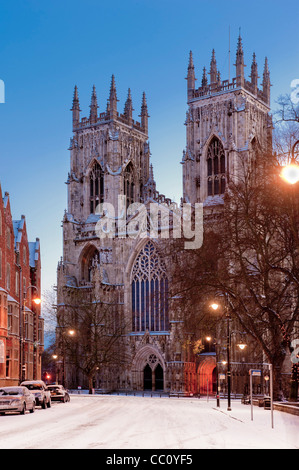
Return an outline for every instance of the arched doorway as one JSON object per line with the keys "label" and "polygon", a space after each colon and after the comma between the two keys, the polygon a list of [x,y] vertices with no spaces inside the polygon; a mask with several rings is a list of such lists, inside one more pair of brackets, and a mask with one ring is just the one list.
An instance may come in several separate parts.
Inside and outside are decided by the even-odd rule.
{"label": "arched doorway", "polygon": [[[132,364],[132,386],[134,390],[164,390],[165,384],[167,381],[167,376],[166,367],[162,356],[156,348],[149,344],[144,344],[137,352]],[[145,337],[145,342],[147,341],[147,337]]]}
{"label": "arched doorway", "polygon": [[143,372],[144,376],[144,390],[152,390],[152,370],[148,363],[146,365]]}
{"label": "arched doorway", "polygon": [[211,394],[215,391],[216,387],[216,364],[215,357],[210,356],[203,359],[198,368],[198,376],[199,380],[198,385],[198,390],[201,395]]}
{"label": "arched doorway", "polygon": [[155,374],[155,390],[164,390],[164,374],[162,366],[159,364],[158,364],[154,372]]}

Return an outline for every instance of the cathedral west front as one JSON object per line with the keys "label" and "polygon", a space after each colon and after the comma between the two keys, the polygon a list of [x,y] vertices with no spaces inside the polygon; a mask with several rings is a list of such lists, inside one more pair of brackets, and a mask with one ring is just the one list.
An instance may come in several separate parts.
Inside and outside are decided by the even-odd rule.
{"label": "cathedral west front", "polygon": [[[185,394],[200,393],[203,386],[203,377],[209,377],[211,388],[215,375],[215,357],[210,355],[197,360],[185,346],[186,340],[182,319],[176,309],[175,301],[169,297],[171,282],[171,268],[150,228],[149,206],[163,209],[169,217],[169,225],[173,231],[174,214],[178,209],[172,201],[157,190],[150,158],[148,106],[144,92],[141,98],[139,121],[134,120],[131,92],[129,88],[122,114],[119,109],[115,79],[112,75],[106,109],[99,110],[95,86],[92,90],[89,117],[81,117],[78,90],[75,86],[71,111],[73,132],[70,142],[70,168],[67,179],[68,205],[63,218],[63,255],[58,265],[57,278],[57,295],[58,339],[64,359],[60,377],[69,388],[88,387],[87,378],[74,364],[63,345],[66,321],[70,316],[68,296],[70,291],[79,296],[94,294],[94,298],[107,305],[113,303],[111,311],[124,325],[121,338],[123,361],[101,365],[93,372],[93,388],[110,391],[142,391],[146,390]],[[222,209],[223,197],[230,180],[237,177],[241,154],[251,154],[257,147],[266,148],[271,145],[270,96],[270,79],[267,58],[264,63],[263,80],[259,87],[256,57],[253,55],[249,80],[245,78],[242,40],[238,38],[234,78],[222,80],[217,66],[216,55],[213,49],[209,73],[204,66],[200,86],[196,87],[195,65],[190,51],[187,74],[186,146],[181,160],[182,174],[182,204],[201,204],[205,214]],[[142,236],[130,236],[130,230],[140,230],[140,218],[136,221],[136,213],[129,210],[135,205],[144,209]],[[113,236],[99,236],[98,228],[104,217],[110,228],[114,227]],[[115,212],[110,214],[101,209],[105,204],[115,208]],[[161,223],[159,233],[164,231]]]}

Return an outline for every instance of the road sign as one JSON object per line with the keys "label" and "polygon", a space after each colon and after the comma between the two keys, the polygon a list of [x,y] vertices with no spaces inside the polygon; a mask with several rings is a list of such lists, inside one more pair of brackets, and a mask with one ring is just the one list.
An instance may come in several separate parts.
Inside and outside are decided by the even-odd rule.
{"label": "road sign", "polygon": [[251,376],[259,376],[260,378],[261,374],[261,370],[254,369],[250,369],[250,370],[249,372]]}

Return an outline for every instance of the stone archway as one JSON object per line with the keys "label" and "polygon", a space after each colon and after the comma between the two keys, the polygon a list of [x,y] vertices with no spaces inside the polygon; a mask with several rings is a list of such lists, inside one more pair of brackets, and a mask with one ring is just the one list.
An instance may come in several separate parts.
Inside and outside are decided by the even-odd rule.
{"label": "stone archway", "polygon": [[143,382],[144,384],[143,389],[146,390],[152,390],[153,386],[152,374],[152,370],[148,363],[145,365],[143,372],[144,378]]}
{"label": "stone archway", "polygon": [[132,378],[133,388],[137,390],[149,390],[153,391],[157,390],[161,391],[164,390],[165,376],[165,365],[162,356],[156,348],[150,345],[147,345],[140,348],[135,357],[132,366]]}
{"label": "stone archway", "polygon": [[198,386],[199,390],[198,390],[201,395],[211,394],[215,391],[216,372],[215,374],[216,363],[215,358],[211,357],[207,357],[199,364],[197,372],[198,374]]}

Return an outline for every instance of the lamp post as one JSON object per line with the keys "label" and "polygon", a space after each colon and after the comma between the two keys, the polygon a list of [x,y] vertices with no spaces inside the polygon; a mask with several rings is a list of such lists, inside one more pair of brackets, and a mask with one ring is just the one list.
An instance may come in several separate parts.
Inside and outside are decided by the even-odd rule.
{"label": "lamp post", "polygon": [[[24,293],[24,294],[21,300],[21,307],[20,330],[20,358],[19,379],[20,383],[24,381],[26,379],[25,375],[26,372],[25,355],[25,307],[27,296],[28,290],[31,289],[35,289],[38,294],[38,290],[37,287],[33,285],[29,285]],[[32,300],[35,304],[36,305],[40,305],[41,301],[40,297],[36,295]]]}
{"label": "lamp post", "polygon": [[[59,336],[59,343],[61,344],[61,348],[59,345],[59,348],[61,352],[61,358],[59,361],[62,365],[62,376],[61,378],[62,384],[65,388],[67,386],[66,381],[67,383],[66,376],[67,376],[65,356],[66,356],[66,351],[65,336],[74,337],[76,334],[76,330],[72,328],[70,328],[66,326],[57,326],[56,329],[60,328],[63,330],[62,331]],[[58,363],[58,361],[57,362],[58,357],[56,353],[52,355],[53,359]],[[60,375],[60,370],[59,368],[59,374],[57,369],[57,376]]]}
{"label": "lamp post", "polygon": [[[227,358],[227,383],[228,399],[228,403],[227,410],[231,412],[231,379],[230,358],[230,317],[229,313],[227,309],[227,305],[225,305],[225,313],[227,324],[227,342],[226,346]],[[219,309],[219,304],[218,304],[214,302],[214,303],[211,304],[211,308],[215,311]]]}
{"label": "lamp post", "polygon": [[[224,362],[222,363],[227,365],[227,383],[228,401],[227,410],[231,412],[231,365],[230,361],[231,345],[231,335],[236,331],[230,332],[230,323],[231,317],[228,311],[227,306],[226,304],[225,307],[225,315],[227,324],[226,325],[226,354],[227,356],[226,361],[222,361]],[[240,341],[238,344],[239,349],[242,350],[247,346],[245,342]],[[218,310],[219,306],[220,305],[214,302],[210,306],[214,311]],[[218,376],[217,379],[218,381]]]}
{"label": "lamp post", "polygon": [[[290,164],[284,167],[281,173],[281,177],[288,183],[292,185],[296,184],[299,180],[299,166],[295,154],[298,156],[299,154],[299,140],[297,140],[292,147]],[[290,398],[297,401],[298,389],[298,371],[297,364],[293,362],[292,368],[291,385]],[[297,232],[296,235],[297,237]]]}

